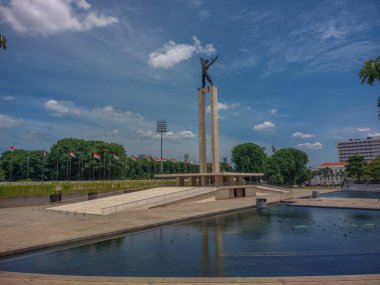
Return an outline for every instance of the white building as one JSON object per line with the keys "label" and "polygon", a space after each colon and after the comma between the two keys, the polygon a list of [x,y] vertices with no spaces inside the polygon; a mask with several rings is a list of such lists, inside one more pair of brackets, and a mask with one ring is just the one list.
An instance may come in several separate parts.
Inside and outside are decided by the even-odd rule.
{"label": "white building", "polygon": [[311,182],[311,185],[340,185],[346,177],[345,172],[345,167],[347,164],[347,162],[325,162],[327,163],[323,163],[319,166],[311,170],[316,174],[312,179]]}
{"label": "white building", "polygon": [[380,137],[368,137],[365,139],[350,139],[347,141],[337,142],[337,148],[339,156],[339,161],[342,162],[347,161],[351,156],[356,154],[362,156],[366,161],[373,160],[380,155]]}

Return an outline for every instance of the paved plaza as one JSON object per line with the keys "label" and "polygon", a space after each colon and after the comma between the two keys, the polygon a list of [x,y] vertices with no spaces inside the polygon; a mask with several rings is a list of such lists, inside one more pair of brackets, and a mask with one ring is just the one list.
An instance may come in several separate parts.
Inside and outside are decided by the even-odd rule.
{"label": "paved plaza", "polygon": [[[218,200],[206,199],[202,202],[168,206],[149,209],[143,209],[106,216],[84,215],[42,211],[38,206],[0,209],[0,256],[4,256],[46,248],[54,246],[82,243],[110,238],[116,236],[157,227],[186,222],[194,219],[208,217],[255,207],[255,196],[226,200]],[[380,284],[380,275],[334,276],[308,277],[241,278],[129,278],[107,277],[64,276],[18,273],[0,272],[0,284],[122,284],[235,284],[239,283],[250,284],[338,284]],[[294,198],[310,196],[312,191],[308,189],[297,189],[292,191]],[[278,203],[284,196],[280,193],[267,193],[268,203]],[[377,199],[358,199],[365,200],[370,204],[377,202]],[[320,193],[335,191],[334,189],[323,189]],[[310,200],[324,200],[319,198]]]}

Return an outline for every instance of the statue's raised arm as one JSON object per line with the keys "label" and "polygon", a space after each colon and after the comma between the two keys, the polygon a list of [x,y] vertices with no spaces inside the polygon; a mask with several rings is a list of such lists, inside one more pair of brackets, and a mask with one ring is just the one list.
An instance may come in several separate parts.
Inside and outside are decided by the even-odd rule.
{"label": "statue's raised arm", "polygon": [[212,61],[209,63],[209,67],[210,66],[218,59],[219,55],[218,55],[214,58],[209,59]]}

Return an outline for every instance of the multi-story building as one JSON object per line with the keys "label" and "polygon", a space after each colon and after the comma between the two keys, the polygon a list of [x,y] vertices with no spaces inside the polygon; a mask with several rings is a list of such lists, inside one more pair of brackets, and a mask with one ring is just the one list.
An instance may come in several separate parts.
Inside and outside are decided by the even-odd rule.
{"label": "multi-story building", "polygon": [[340,185],[346,177],[345,171],[345,167],[347,164],[347,162],[326,162],[315,168],[311,170],[314,174],[313,177],[311,181],[311,185]]}
{"label": "multi-story building", "polygon": [[346,141],[337,142],[337,148],[339,156],[339,161],[342,162],[347,161],[351,156],[356,154],[362,156],[367,161],[373,160],[380,155],[380,136],[376,137],[368,137],[365,139],[350,139]]}

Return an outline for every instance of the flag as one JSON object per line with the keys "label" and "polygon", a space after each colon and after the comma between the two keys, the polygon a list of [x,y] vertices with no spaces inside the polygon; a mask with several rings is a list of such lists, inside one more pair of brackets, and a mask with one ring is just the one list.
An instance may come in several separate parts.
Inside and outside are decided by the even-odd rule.
{"label": "flag", "polygon": [[154,157],[154,161],[161,161],[161,159],[157,157]]}
{"label": "flag", "polygon": [[119,157],[117,153],[116,154],[115,152],[113,156],[115,160],[119,160]]}
{"label": "flag", "polygon": [[174,157],[173,159],[172,157],[171,162],[177,163],[178,162]]}
{"label": "flag", "polygon": [[14,150],[14,146],[13,145],[9,147],[9,150],[13,152]]}
{"label": "flag", "polygon": [[74,152],[74,151],[71,150],[69,154],[69,156],[76,158],[76,156]]}
{"label": "flag", "polygon": [[132,160],[137,161],[137,157],[133,155],[131,157]]}
{"label": "flag", "polygon": [[101,155],[99,153],[95,152],[93,152],[93,157],[97,159],[101,159]]}

